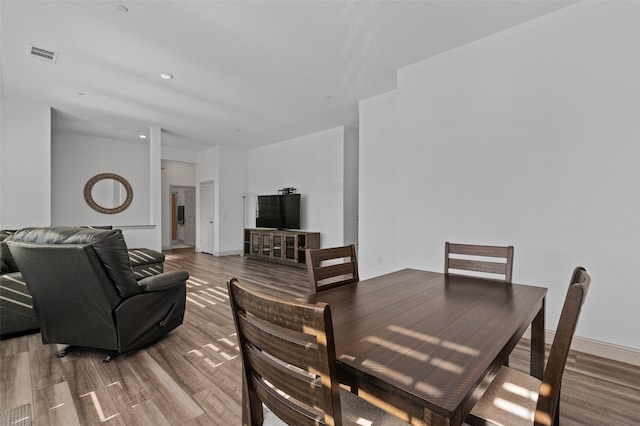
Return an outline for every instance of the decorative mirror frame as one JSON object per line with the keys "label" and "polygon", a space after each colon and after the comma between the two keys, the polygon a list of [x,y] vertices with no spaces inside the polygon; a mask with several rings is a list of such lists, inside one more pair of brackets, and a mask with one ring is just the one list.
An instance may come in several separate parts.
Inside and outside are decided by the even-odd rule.
{"label": "decorative mirror frame", "polygon": [[[84,199],[91,208],[101,213],[108,214],[115,214],[123,211],[130,206],[133,198],[133,193],[131,185],[126,179],[119,175],[111,173],[103,173],[94,176],[87,182],[84,188]],[[106,179],[112,179],[122,184],[125,188],[127,195],[125,201],[119,206],[112,208],[107,208],[100,205],[93,199],[92,194],[93,186],[98,182]]]}

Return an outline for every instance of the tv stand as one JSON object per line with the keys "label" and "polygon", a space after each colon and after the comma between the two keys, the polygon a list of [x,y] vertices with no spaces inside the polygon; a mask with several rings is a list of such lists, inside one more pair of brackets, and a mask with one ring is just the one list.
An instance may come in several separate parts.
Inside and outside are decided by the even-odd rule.
{"label": "tv stand", "polygon": [[320,233],[314,232],[287,230],[281,230],[265,228],[244,228],[244,255],[248,257],[293,266],[304,268],[306,267],[306,260],[305,253],[306,249],[315,249],[320,248]]}

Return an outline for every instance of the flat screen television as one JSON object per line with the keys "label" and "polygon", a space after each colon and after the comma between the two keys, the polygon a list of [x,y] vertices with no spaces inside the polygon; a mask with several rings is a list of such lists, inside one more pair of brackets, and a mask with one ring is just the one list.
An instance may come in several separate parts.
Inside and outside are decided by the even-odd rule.
{"label": "flat screen television", "polygon": [[259,195],[257,200],[256,227],[284,229],[300,229],[300,202],[301,198],[300,194],[288,194],[286,195]]}

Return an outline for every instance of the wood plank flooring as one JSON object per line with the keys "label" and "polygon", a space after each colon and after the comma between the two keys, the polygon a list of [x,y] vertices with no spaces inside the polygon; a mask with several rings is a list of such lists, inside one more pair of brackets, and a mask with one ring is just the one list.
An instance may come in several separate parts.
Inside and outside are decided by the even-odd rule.
{"label": "wood plank flooring", "polygon": [[[236,277],[267,293],[293,298],[308,293],[306,270],[234,256],[218,257],[194,252],[192,248],[166,251],[165,270],[183,269],[189,271],[187,310],[184,323],[162,340],[142,350],[120,356],[107,365],[101,362],[106,353],[90,350],[75,351],[60,360],[54,356],[61,346],[42,344],[39,333],[0,341],[0,424],[35,425],[237,425],[241,423],[241,401],[240,360],[226,292],[226,282],[229,277]],[[640,368],[572,351],[563,383],[561,420],[563,425],[640,425]],[[522,341],[511,356],[511,367],[528,371],[528,342]]]}

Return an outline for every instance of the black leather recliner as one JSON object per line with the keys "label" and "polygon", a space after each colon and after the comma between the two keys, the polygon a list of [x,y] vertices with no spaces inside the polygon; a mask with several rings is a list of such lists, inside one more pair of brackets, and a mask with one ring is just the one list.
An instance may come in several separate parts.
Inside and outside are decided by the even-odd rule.
{"label": "black leather recliner", "polygon": [[68,227],[50,227],[46,228],[27,228],[17,231],[8,245],[33,298],[33,305],[39,320],[43,344],[67,344],[71,347],[59,354],[63,357],[72,347],[86,347],[113,351],[104,361],[108,362],[116,355],[140,348],[164,336],[183,322],[186,298],[186,281],[190,275],[185,271],[174,271],[159,274],[137,281],[133,274],[124,238],[120,230],[104,230]]}

